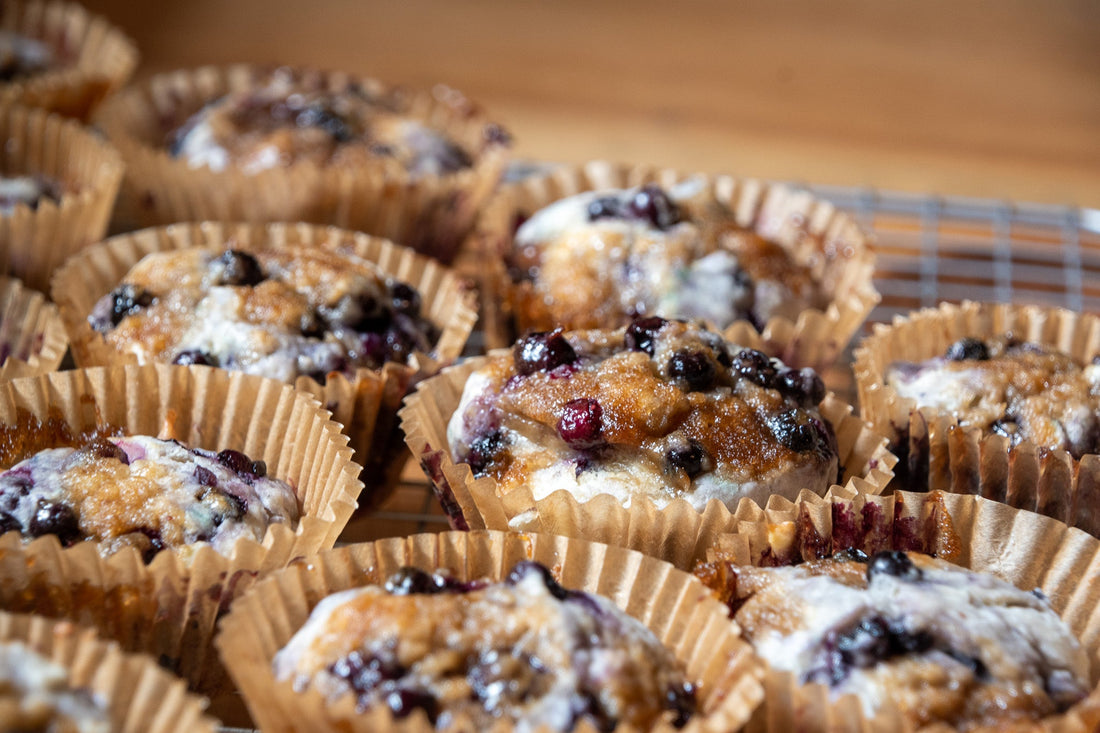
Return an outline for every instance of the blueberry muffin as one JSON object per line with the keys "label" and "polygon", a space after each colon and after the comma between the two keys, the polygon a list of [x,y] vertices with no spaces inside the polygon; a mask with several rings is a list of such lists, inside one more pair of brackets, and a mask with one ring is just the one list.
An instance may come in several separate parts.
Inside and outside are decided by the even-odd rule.
{"label": "blueberry muffin", "polygon": [[189,167],[207,167],[216,173],[233,166],[247,175],[308,160],[320,166],[361,166],[374,160],[395,162],[413,178],[447,175],[469,168],[477,151],[468,150],[427,121],[409,118],[401,96],[391,90],[375,90],[351,80],[338,89],[327,85],[319,74],[298,74],[282,68],[255,88],[231,92],[211,101],[167,135],[167,146],[171,155],[185,161]]}
{"label": "blueberry muffin", "polygon": [[0,642],[0,730],[51,733],[109,733],[114,729],[104,702],[88,690],[71,687],[68,670],[17,641]]}
{"label": "blueberry muffin", "polygon": [[1025,592],[991,575],[970,571],[931,556],[897,551],[881,552],[869,557],[856,550],[797,566],[769,567],[723,565],[699,573],[728,604],[745,637],[772,669],[790,673],[801,683],[826,685],[832,700],[844,694],[856,694],[867,716],[895,704],[914,727],[943,723],[959,731],[1013,725],[1061,713],[1087,697],[1091,689],[1088,656],[1040,591]]}
{"label": "blueberry muffin", "polygon": [[603,597],[562,588],[543,565],[528,561],[519,563],[501,583],[478,580],[460,583],[443,574],[405,568],[380,586],[352,589],[328,596],[315,607],[308,621],[273,658],[276,679],[293,680],[300,689],[312,685],[333,701],[351,692],[362,709],[385,705],[399,718],[421,709],[438,729],[466,716],[476,729],[485,730],[502,720],[514,724],[517,731],[570,730],[581,721],[607,732],[624,723],[642,731],[662,721],[684,726],[695,710],[695,693],[672,655],[648,629]]}
{"label": "blueberry muffin", "polygon": [[1085,364],[1049,345],[1023,341],[1009,335],[983,338],[965,337],[952,343],[943,355],[920,361],[901,361],[890,364],[885,374],[885,383],[901,397],[913,400],[918,408],[929,408],[949,414],[964,428],[1004,436],[1012,447],[1025,440],[1042,447],[1067,451],[1076,458],[1092,453],[1100,453],[1100,364],[1096,358]]}
{"label": "blueberry muffin", "polygon": [[601,494],[610,494],[625,506],[643,496],[659,508],[680,497],[702,512],[713,498],[733,509],[743,496],[764,502],[772,493],[793,497],[805,488],[822,494],[838,477],[838,448],[833,428],[817,407],[825,396],[824,384],[812,369],[794,370],[756,350],[739,348],[712,331],[682,322],[647,316],[617,330],[536,333],[519,340],[510,353],[493,356],[470,376],[447,430],[452,458],[469,465],[475,476],[492,476],[504,495],[520,486],[529,487],[537,500],[563,488],[581,502]]}
{"label": "blueberry muffin", "polygon": [[350,377],[359,369],[381,369],[387,362],[406,364],[415,352],[430,353],[440,334],[435,325],[420,314],[421,296],[408,284],[388,278],[363,259],[303,246],[248,251],[229,249],[219,252],[201,247],[151,253],[135,265],[113,291],[99,299],[87,320],[115,351],[136,356],[139,362],[157,361],[180,364],[205,364],[292,382],[303,375],[324,384],[329,373],[340,373]]}
{"label": "blueberry muffin", "polygon": [[77,446],[45,449],[0,473],[0,530],[21,532],[27,539],[52,534],[65,546],[84,541],[98,542],[101,554],[108,555],[128,546],[136,547],[147,561],[163,549],[189,548],[193,543],[209,542],[217,552],[228,555],[234,544],[244,536],[261,543],[270,524],[284,523],[293,529],[299,518],[298,500],[291,485],[266,475],[266,465],[230,448],[219,452],[188,448],[178,442],[145,436],[95,437]]}

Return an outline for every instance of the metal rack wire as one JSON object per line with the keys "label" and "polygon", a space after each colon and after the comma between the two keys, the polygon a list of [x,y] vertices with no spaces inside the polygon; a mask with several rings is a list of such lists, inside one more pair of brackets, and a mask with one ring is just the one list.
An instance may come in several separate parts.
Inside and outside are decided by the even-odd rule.
{"label": "metal rack wire", "polygon": [[[877,253],[876,286],[883,297],[863,328],[865,334],[875,322],[889,322],[894,316],[944,301],[972,300],[1032,303],[1065,307],[1072,310],[1100,312],[1100,210],[968,198],[883,192],[874,189],[803,185],[805,189],[853,214],[864,229],[873,236]],[[353,520],[342,538],[352,542],[447,528],[446,521],[419,469],[410,462],[403,483],[381,510],[369,517]],[[849,351],[840,364],[824,376],[831,389],[854,400]]]}

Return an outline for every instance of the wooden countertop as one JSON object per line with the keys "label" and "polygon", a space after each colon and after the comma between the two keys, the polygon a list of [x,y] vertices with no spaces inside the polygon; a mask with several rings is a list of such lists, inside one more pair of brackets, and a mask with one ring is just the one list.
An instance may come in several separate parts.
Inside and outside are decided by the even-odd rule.
{"label": "wooden countertop", "polygon": [[994,0],[899,3],[863,0],[753,2],[640,0],[630,2],[482,0],[404,0],[397,2],[252,0],[133,3],[129,0],[84,0],[132,34],[143,54],[142,73],[184,66],[241,61],[296,64],[343,69],[415,86],[447,83],[481,102],[514,133],[519,156],[571,162],[600,158],[775,179],[1100,207],[1100,4],[1086,0]]}

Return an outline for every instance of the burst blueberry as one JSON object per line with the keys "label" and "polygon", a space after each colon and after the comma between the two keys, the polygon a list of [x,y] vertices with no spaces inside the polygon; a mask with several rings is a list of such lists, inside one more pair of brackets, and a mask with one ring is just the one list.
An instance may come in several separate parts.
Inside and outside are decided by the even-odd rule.
{"label": "burst blueberry", "polygon": [[513,357],[517,373],[524,375],[529,375],[537,371],[551,371],[560,366],[572,364],[577,360],[577,354],[559,329],[554,331],[533,333],[520,339],[513,348]]}

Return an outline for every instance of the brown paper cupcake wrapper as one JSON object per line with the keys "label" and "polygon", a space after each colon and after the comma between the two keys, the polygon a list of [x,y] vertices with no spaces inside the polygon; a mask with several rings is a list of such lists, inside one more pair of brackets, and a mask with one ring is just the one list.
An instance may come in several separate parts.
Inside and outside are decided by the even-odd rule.
{"label": "brown paper cupcake wrapper", "polygon": [[[491,476],[475,479],[468,464],[456,464],[449,453],[446,427],[459,403],[467,378],[487,360],[484,356],[444,370],[441,374],[423,383],[406,401],[401,417],[406,443],[427,474],[453,528],[459,529],[485,529],[533,531],[581,538],[638,550],[688,570],[720,533],[730,531],[731,511],[719,501],[712,501],[701,514],[686,501],[679,498],[660,510],[647,498],[635,498],[626,509],[612,495],[602,495],[582,504],[564,489],[537,501],[528,487],[519,487],[503,496]],[[833,424],[838,442],[842,481],[851,482],[862,492],[881,494],[893,476],[894,456],[885,449],[885,440],[852,414],[850,407],[830,393],[822,403],[822,414]]]}
{"label": "brown paper cupcake wrapper", "polygon": [[[1039,588],[1084,646],[1091,664],[1094,687],[1089,697],[1063,714],[1011,729],[1059,732],[1094,731],[1100,724],[1100,686],[1094,684],[1100,675],[1100,584],[1100,540],[1053,519],[977,497],[940,492],[922,493],[897,492],[889,496],[871,496],[835,486],[824,498],[805,492],[795,503],[773,496],[765,509],[747,500],[738,508],[736,532],[722,537],[709,554],[711,559],[727,559],[739,564],[778,565],[823,557],[851,547],[870,553],[891,549],[918,551],[937,555],[966,568],[990,572],[1024,589]],[[866,719],[858,702],[850,696],[831,703],[824,685],[798,685],[791,675],[769,671],[765,676],[766,698],[748,730],[777,732],[794,729],[795,721],[801,722],[800,730],[854,730],[879,732],[908,730],[896,710],[884,710],[877,719]],[[819,723],[819,727],[806,727],[807,720]]]}
{"label": "brown paper cupcake wrapper", "polygon": [[[689,723],[684,731],[732,731],[745,722],[760,699],[759,671],[736,627],[728,621],[725,606],[706,597],[706,589],[691,576],[654,559],[627,550],[562,537],[493,532],[450,532],[418,535],[344,547],[290,567],[253,588],[233,608],[223,623],[216,643],[222,657],[241,690],[258,726],[266,732],[313,731],[433,730],[422,715],[394,721],[388,711],[372,710],[357,714],[351,695],[329,704],[315,688],[295,693],[291,682],[276,682],[271,667],[272,657],[304,623],[313,607],[326,595],[352,587],[380,582],[404,565],[431,571],[444,568],[461,580],[484,578],[502,580],[519,560],[533,559],[545,564],[566,587],[602,594],[648,626],[684,666],[689,679],[699,682],[699,713]],[[654,730],[674,730],[668,723]],[[510,730],[503,723],[495,729]]]}
{"label": "brown paper cupcake wrapper", "polygon": [[110,730],[120,733],[214,733],[217,729],[217,721],[205,715],[206,701],[187,692],[183,682],[160,669],[151,657],[124,653],[116,645],[97,638],[92,630],[77,628],[68,622],[55,622],[35,616],[0,613],[0,642],[20,642],[68,671],[70,686],[74,689],[85,689],[104,701],[111,725]]}
{"label": "brown paper cupcake wrapper", "polygon": [[128,650],[148,652],[200,690],[214,693],[224,685],[224,675],[210,646],[217,618],[254,579],[293,560],[332,547],[353,512],[361,484],[344,435],[315,400],[280,382],[206,367],[146,365],[59,372],[0,384],[0,424],[4,427],[0,465],[9,466],[28,454],[61,442],[66,434],[77,436],[96,429],[135,434],[170,435],[190,446],[216,450],[232,447],[267,463],[269,474],[287,481],[296,489],[302,514],[296,530],[280,524],[270,526],[262,543],[241,539],[225,557],[203,543],[180,550],[159,552],[148,566],[132,547],[103,559],[93,543],[80,543],[64,550],[53,535],[24,544],[14,531],[0,537],[0,609],[72,619],[95,628]]}
{"label": "brown paper cupcake wrapper", "polygon": [[92,14],[78,4],[56,0],[14,0],[5,3],[0,21],[3,29],[45,42],[70,65],[19,80],[0,84],[0,105],[16,104],[43,109],[86,121],[105,96],[125,84],[138,63],[138,52],[131,40],[101,17]]}
{"label": "brown paper cupcake wrapper", "polygon": [[35,375],[57,370],[68,347],[68,340],[57,308],[40,293],[25,288],[18,279],[0,277],[0,360],[0,381],[10,379]]}
{"label": "brown paper cupcake wrapper", "polygon": [[[802,312],[795,321],[778,317],[771,319],[762,331],[763,350],[795,367],[811,366],[819,370],[832,365],[880,298],[872,283],[874,257],[867,238],[851,218],[828,203],[788,187],[726,176],[696,177],[717,200],[724,203],[735,213],[738,223],[785,247],[799,262],[812,263],[830,302],[824,311],[813,309]],[[690,178],[675,171],[593,162],[578,168],[559,167],[542,176],[535,176],[507,186],[488,203],[471,246],[496,267],[482,271],[483,310],[489,346],[495,348],[511,344],[517,334],[513,332],[511,305],[514,295],[502,258],[512,250],[516,225],[553,201],[584,191],[633,187],[654,181],[666,187]],[[525,324],[519,323],[518,331],[526,330]]]}
{"label": "brown paper cupcake wrapper", "polygon": [[[271,69],[243,66],[207,67],[158,75],[142,85],[125,91],[105,104],[97,121],[120,150],[128,167],[116,219],[131,228],[183,221],[214,220],[262,222],[301,221],[342,226],[390,239],[445,262],[451,260],[502,173],[507,161],[507,144],[476,106],[453,90],[439,87],[432,93],[407,94],[408,116],[438,125],[454,139],[478,152],[473,167],[450,175],[413,178],[393,161],[380,160],[377,165],[325,167],[307,161],[249,176],[233,168],[220,172],[193,167],[169,154],[165,143],[171,131],[204,105],[224,94],[254,88],[271,75]],[[342,89],[353,79],[369,90],[385,90],[379,82],[333,72],[320,74],[330,89]]]}
{"label": "brown paper cupcake wrapper", "polygon": [[222,251],[230,242],[234,248],[252,251],[274,246],[309,246],[329,249],[372,262],[385,274],[411,284],[422,295],[422,312],[442,331],[432,356],[417,354],[409,365],[388,364],[380,372],[361,368],[351,379],[334,375],[323,385],[308,377],[299,377],[294,386],[315,396],[346,430],[357,462],[364,467],[369,492],[359,500],[364,509],[379,505],[395,486],[407,455],[397,428],[396,414],[409,388],[455,359],[461,352],[476,319],[475,298],[466,283],[438,263],[385,240],[329,227],[300,224],[249,225],[207,222],[200,224],[181,224],[114,237],[92,247],[71,260],[55,275],[52,292],[71,340],[73,357],[79,366],[136,363],[136,356],[115,351],[88,323],[87,317],[96,301],[117,286],[129,269],[148,253],[199,246]]}
{"label": "brown paper cupcake wrapper", "polygon": [[51,274],[74,253],[102,237],[106,229],[122,175],[122,162],[114,149],[74,122],[41,110],[14,107],[0,108],[0,139],[5,140],[0,169],[5,175],[41,175],[62,185],[63,191],[59,201],[41,200],[35,209],[19,204],[11,214],[0,216],[0,272],[20,278],[29,287],[47,293]]}
{"label": "brown paper cupcake wrapper", "polygon": [[951,414],[932,408],[919,408],[914,400],[902,397],[884,381],[886,372],[892,361],[920,361],[943,354],[951,343],[965,336],[988,337],[1011,332],[1019,338],[1049,345],[1086,364],[1100,352],[1100,317],[1055,308],[966,302],[960,305],[944,304],[896,318],[890,326],[881,325],[857,348],[854,369],[862,415],[888,437],[901,459],[898,474],[904,487],[913,490],[939,490],[978,495],[1050,516],[1100,536],[1100,455],[1087,455],[1078,461],[1065,451],[1044,449],[1026,441],[1011,449],[1006,438],[963,429]]}

